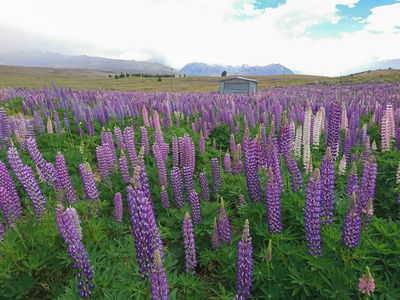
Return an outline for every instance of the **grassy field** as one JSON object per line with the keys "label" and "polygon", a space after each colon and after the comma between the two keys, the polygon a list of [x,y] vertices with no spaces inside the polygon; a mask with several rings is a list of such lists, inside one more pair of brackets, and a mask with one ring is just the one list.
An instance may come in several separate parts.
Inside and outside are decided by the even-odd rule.
{"label": "grassy field", "polygon": [[[94,90],[99,89],[109,90],[132,91],[189,92],[207,92],[218,91],[220,77],[196,77],[188,76],[184,77],[164,78],[160,82],[155,78],[127,77],[119,79],[113,77],[120,72],[109,72],[92,70],[78,69],[33,68],[24,67],[0,66],[0,87],[12,87],[35,88],[41,89],[44,83],[50,88],[52,80],[58,86],[65,88],[70,87],[75,90]],[[310,75],[299,75],[247,76],[248,78],[259,80],[258,89],[262,90],[275,87],[293,85],[348,85],[360,83],[387,82],[391,82],[400,81],[400,70],[388,69],[390,70],[383,70],[371,71],[339,77],[314,76]],[[110,74],[113,78],[108,78]]]}

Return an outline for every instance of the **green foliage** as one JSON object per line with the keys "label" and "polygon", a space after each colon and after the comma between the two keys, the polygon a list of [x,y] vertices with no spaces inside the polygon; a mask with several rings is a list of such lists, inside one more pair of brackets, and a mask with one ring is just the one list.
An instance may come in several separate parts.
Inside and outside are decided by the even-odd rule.
{"label": "green foliage", "polygon": [[[349,250],[341,244],[342,225],[350,203],[344,192],[349,168],[344,176],[336,176],[334,226],[325,225],[321,229],[323,258],[316,260],[307,253],[304,225],[305,188],[296,193],[291,192],[288,172],[282,160],[282,174],[286,193],[281,195],[283,231],[279,236],[270,234],[267,226],[265,203],[249,203],[245,174],[229,175],[223,170],[223,156],[229,150],[230,130],[229,125],[221,125],[213,131],[206,143],[206,153],[200,155],[198,149],[199,133],[192,133],[192,129],[186,125],[186,120],[180,119],[181,128],[171,127],[169,132],[162,131],[165,141],[170,144],[173,133],[180,137],[188,131],[196,147],[196,166],[194,176],[195,191],[200,192],[198,172],[206,172],[211,194],[210,202],[200,202],[202,223],[194,226],[194,231],[198,263],[194,275],[185,274],[185,257],[182,233],[182,223],[185,213],[191,211],[188,202],[181,210],[175,207],[171,184],[167,189],[171,205],[167,210],[161,206],[157,167],[153,155],[145,155],[145,162],[157,224],[161,234],[166,254],[164,264],[170,289],[171,299],[232,299],[236,293],[236,274],[237,252],[245,220],[249,220],[252,240],[254,265],[252,294],[254,299],[355,299],[361,297],[357,284],[365,267],[369,266],[375,279],[376,289],[374,299],[400,299],[400,259],[400,224],[397,197],[399,192],[395,179],[400,154],[394,151],[377,153],[378,173],[375,194],[375,212],[368,230],[362,232],[359,247]],[[78,200],[74,206],[80,216],[83,233],[83,241],[94,269],[94,299],[149,299],[149,283],[140,279],[126,198],[126,190],[119,169],[111,176],[112,186],[106,186],[100,179],[97,183],[100,197],[98,218],[90,218],[78,166],[86,160],[97,174],[96,146],[100,144],[100,124],[95,120],[95,136],[79,136],[76,127],[60,136],[52,135],[37,136],[38,147],[47,161],[54,163],[57,151],[64,154],[70,175]],[[16,230],[9,228],[4,236],[4,242],[0,242],[0,299],[77,299],[77,270],[72,268],[74,261],[69,256],[66,245],[60,236],[55,220],[55,190],[44,182],[38,184],[47,200],[46,213],[39,223],[34,215],[32,205],[16,178],[12,175],[24,207],[24,217],[16,223]],[[231,227],[232,243],[215,250],[210,247],[214,220],[220,209],[220,197],[224,198],[225,206]],[[221,166],[222,188],[218,194],[213,196],[210,159],[217,156]],[[122,192],[124,212],[123,222],[115,223],[113,198],[116,192]],[[318,168],[326,147],[321,143],[320,149],[312,149],[313,165]],[[132,118],[126,117],[106,124],[105,129],[113,130],[115,125],[130,124]],[[22,100],[17,99],[6,108],[9,113],[18,111]],[[135,119],[135,141],[140,141],[140,128],[144,121]],[[24,164],[35,167],[27,152],[19,151]],[[268,240],[272,240],[272,261],[265,262]],[[378,129],[375,124],[369,133],[372,140],[380,137]],[[154,128],[148,128],[150,144],[154,143]],[[266,181],[265,171],[259,170],[259,176],[263,186]],[[241,143],[243,136],[243,127],[240,134],[235,133],[236,142]],[[5,149],[0,152],[0,160],[7,163]],[[170,159],[166,161],[167,175],[173,167]],[[239,204],[239,194],[245,194],[245,204]],[[310,177],[302,172],[304,187]],[[357,167],[361,179],[363,166],[361,162]],[[250,127],[250,132],[253,138],[258,130]],[[211,148],[213,138],[217,144],[217,149]],[[189,124],[195,120],[192,115]]]}

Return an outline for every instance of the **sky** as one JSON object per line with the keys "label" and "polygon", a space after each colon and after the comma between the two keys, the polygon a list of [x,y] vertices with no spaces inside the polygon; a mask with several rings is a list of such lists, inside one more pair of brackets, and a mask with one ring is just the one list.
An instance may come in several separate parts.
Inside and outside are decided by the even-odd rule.
{"label": "sky", "polygon": [[0,32],[0,52],[31,51],[45,51],[71,55],[84,55],[123,59],[148,60],[162,63],[179,70],[189,62],[230,65],[264,65],[279,63],[298,73],[333,76],[345,75],[358,67],[379,60],[400,59],[400,0],[193,0],[119,0],[113,1],[93,0],[3,0],[1,5]]}

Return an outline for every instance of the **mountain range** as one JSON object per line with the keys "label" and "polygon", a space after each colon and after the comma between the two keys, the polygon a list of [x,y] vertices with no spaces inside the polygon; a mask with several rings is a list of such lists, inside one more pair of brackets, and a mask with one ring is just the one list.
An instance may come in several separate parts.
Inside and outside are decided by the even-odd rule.
{"label": "mountain range", "polygon": [[[20,51],[21,52],[9,53],[0,53],[0,65],[6,65],[32,67],[63,68],[85,69],[105,71],[116,72],[147,73],[171,74],[171,68],[162,64],[154,62],[117,59],[112,59],[99,57],[95,57],[83,55],[75,56],[65,55],[58,53],[35,51],[30,52]],[[172,69],[173,74],[178,74],[179,70]]]}
{"label": "mountain range", "polygon": [[233,75],[272,75],[291,74],[295,74],[291,70],[280,64],[271,64],[264,66],[254,66],[242,65],[238,66],[222,65],[210,65],[203,63],[197,62],[186,64],[179,72],[191,76],[221,76],[222,72],[226,71],[228,76]]}

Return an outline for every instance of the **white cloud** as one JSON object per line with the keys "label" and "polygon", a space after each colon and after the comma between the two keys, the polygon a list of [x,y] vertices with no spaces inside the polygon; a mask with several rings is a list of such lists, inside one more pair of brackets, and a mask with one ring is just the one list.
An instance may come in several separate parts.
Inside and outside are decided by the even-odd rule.
{"label": "white cloud", "polygon": [[400,26],[400,3],[396,3],[396,4],[381,6],[371,9],[372,14],[367,17],[366,21],[367,25],[363,26],[365,30],[375,31],[382,32],[399,32],[399,29],[394,28],[397,26]]}
{"label": "white cloud", "polygon": [[[54,6],[56,2],[48,0],[10,1],[2,4],[3,13],[0,19],[0,41],[6,36],[9,49],[25,47],[33,49],[56,51],[67,54],[83,54],[116,58],[160,61],[177,68],[183,67],[186,63],[197,61],[206,63],[264,65],[271,63],[281,63],[289,68],[312,74],[337,75],[352,66],[379,57],[383,59],[398,58],[399,38],[394,32],[400,11],[395,13],[379,7],[373,10],[365,29],[384,32],[378,34],[366,31],[344,34],[339,38],[333,39],[329,38],[314,40],[306,36],[307,29],[311,26],[325,22],[335,23],[339,21],[336,5],[346,5],[350,7],[356,4],[360,0],[287,0],[286,4],[262,10],[255,9],[254,0],[199,0],[195,1],[175,0],[121,0],[113,3],[109,1],[71,0],[59,7]],[[247,20],[238,20],[238,16],[252,17]],[[13,34],[1,34],[6,31]]]}

